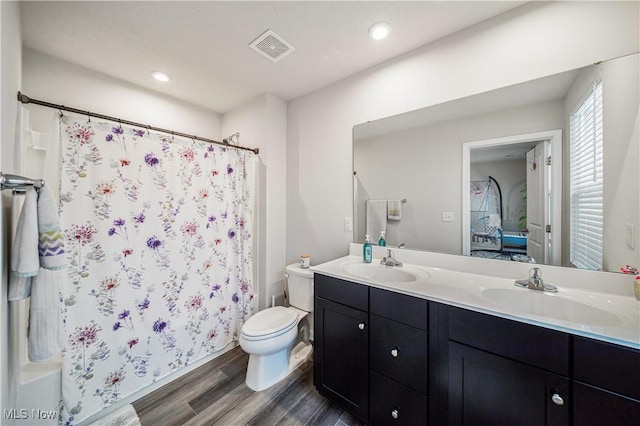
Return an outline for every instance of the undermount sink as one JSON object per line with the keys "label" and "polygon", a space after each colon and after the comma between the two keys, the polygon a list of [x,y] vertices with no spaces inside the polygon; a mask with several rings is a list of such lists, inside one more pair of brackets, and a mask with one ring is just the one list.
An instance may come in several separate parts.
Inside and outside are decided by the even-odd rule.
{"label": "undermount sink", "polygon": [[482,290],[479,294],[486,300],[503,306],[513,310],[575,323],[597,326],[614,326],[619,325],[623,322],[615,315],[603,310],[557,294],[545,293],[541,291],[526,289],[519,289],[491,288]]}
{"label": "undermount sink", "polygon": [[[343,269],[349,274],[360,278],[382,282],[412,282],[419,279],[418,273],[411,271],[409,271],[402,267],[392,267],[374,263],[348,262],[342,265]],[[420,279],[428,278],[428,272],[422,272]]]}

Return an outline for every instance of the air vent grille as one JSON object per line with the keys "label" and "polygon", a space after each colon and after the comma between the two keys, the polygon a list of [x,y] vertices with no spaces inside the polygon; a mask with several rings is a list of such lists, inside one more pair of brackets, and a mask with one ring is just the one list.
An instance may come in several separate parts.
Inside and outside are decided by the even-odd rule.
{"label": "air vent grille", "polygon": [[250,44],[250,47],[267,58],[274,62],[277,62],[295,50],[295,48],[271,30],[268,30],[261,35]]}

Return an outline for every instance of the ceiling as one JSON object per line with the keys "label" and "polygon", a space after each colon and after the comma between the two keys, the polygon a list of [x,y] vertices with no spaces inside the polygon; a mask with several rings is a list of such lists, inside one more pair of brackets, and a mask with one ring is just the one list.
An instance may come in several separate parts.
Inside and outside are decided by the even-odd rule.
{"label": "ceiling", "polygon": [[[311,92],[361,71],[526,3],[510,1],[371,1],[299,1],[215,2],[195,1],[169,2],[160,1],[90,2],[21,2],[22,32],[23,42],[26,47],[134,84],[166,94],[220,113],[227,112],[260,94],[269,92],[287,101]],[[295,47],[295,51],[275,64],[249,48],[250,43],[269,28]],[[368,28],[377,21],[387,21],[393,29],[388,39],[378,42],[368,39]],[[153,70],[162,70],[173,76],[170,83],[155,82],[149,75]]]}

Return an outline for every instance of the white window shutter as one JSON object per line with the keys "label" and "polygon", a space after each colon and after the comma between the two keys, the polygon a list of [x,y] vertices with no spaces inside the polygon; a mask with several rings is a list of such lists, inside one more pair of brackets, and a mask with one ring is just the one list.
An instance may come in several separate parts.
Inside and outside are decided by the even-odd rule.
{"label": "white window shutter", "polygon": [[570,116],[570,251],[570,260],[578,268],[594,270],[602,270],[603,254],[603,224],[604,220],[603,209],[603,121],[602,82],[599,78],[589,90],[582,101]]}

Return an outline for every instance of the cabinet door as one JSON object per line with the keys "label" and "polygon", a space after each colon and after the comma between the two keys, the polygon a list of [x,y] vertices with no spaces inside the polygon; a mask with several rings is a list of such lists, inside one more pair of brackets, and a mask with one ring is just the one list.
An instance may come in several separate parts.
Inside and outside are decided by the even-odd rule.
{"label": "cabinet door", "polygon": [[567,425],[569,420],[569,380],[564,377],[492,354],[451,342],[449,346],[449,425],[487,425],[494,426],[529,425],[533,426],[548,425]]}
{"label": "cabinet door", "polygon": [[366,421],[368,417],[368,313],[320,298],[316,297],[315,302],[314,384],[321,394]]}
{"label": "cabinet door", "polygon": [[584,384],[575,382],[573,386],[574,394],[574,402],[573,406],[574,420],[574,424],[582,426],[621,425],[640,425],[640,401]]}

